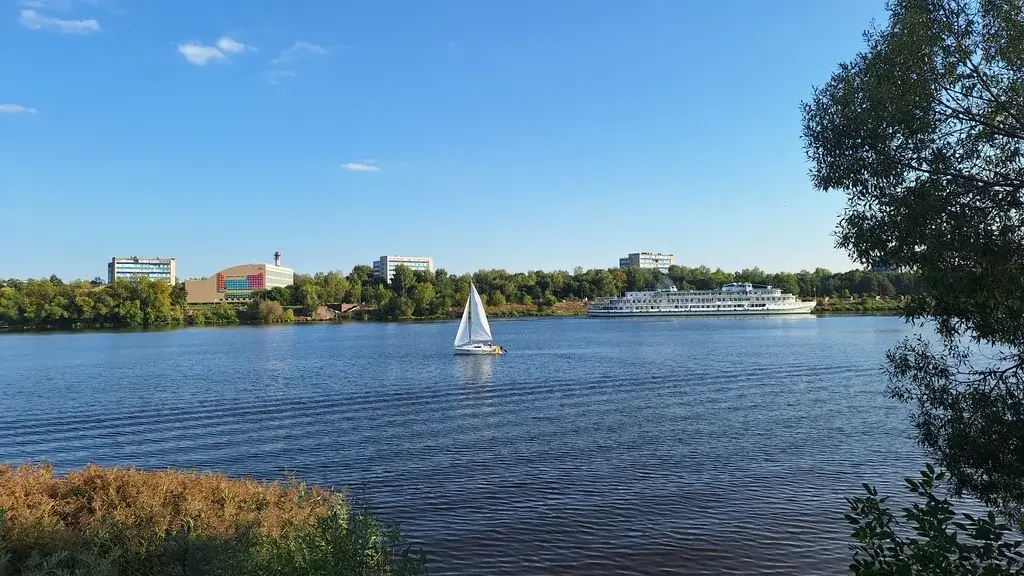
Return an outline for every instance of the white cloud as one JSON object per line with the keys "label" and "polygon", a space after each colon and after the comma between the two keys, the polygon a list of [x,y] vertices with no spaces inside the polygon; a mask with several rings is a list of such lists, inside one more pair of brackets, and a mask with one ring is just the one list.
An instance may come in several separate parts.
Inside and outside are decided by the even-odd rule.
{"label": "white cloud", "polygon": [[101,0],[20,0],[19,5],[23,7],[41,10],[53,10],[65,12],[73,11],[75,4],[86,4],[98,7],[103,3]]}
{"label": "white cloud", "polygon": [[231,62],[227,54],[236,54],[248,51],[256,51],[255,47],[246,45],[226,36],[222,36],[213,47],[196,42],[178,44],[177,50],[192,64],[198,66],[204,66],[211,62]]}
{"label": "white cloud", "polygon": [[366,172],[377,172],[381,170],[379,166],[376,166],[374,160],[368,160],[363,162],[353,162],[342,164],[341,167],[347,171]]}
{"label": "white cloud", "polygon": [[219,38],[216,45],[219,50],[224,53],[242,53],[248,51],[256,51],[256,47],[249,46],[226,36]]}
{"label": "white cloud", "polygon": [[204,66],[212,61],[228,61],[227,56],[217,48],[212,46],[206,46],[196,43],[187,43],[185,44],[179,44],[177,48],[178,52],[182,54],[189,63],[198,66]]}
{"label": "white cloud", "polygon": [[0,104],[0,114],[18,115],[23,114],[37,114],[38,112],[36,109],[14,104]]}
{"label": "white cloud", "polygon": [[42,30],[46,29],[55,30],[67,34],[88,34],[101,31],[98,20],[93,19],[83,19],[77,20],[56,18],[42,14],[33,9],[21,9],[18,21],[20,25],[32,30]]}
{"label": "white cloud", "polygon": [[318,45],[303,41],[297,41],[289,48],[282,50],[278,57],[271,61],[271,64],[279,64],[291,62],[304,56],[326,56],[330,51],[326,48]]}

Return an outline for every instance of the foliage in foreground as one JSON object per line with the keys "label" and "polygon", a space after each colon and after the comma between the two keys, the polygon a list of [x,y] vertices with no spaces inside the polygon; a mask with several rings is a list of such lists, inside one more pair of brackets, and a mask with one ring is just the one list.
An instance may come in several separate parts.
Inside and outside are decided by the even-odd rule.
{"label": "foliage in foreground", "polygon": [[269,484],[217,475],[171,471],[147,472],[131,469],[108,469],[90,466],[61,478],[53,475],[50,466],[0,466],[0,576],[80,575],[84,576],[143,575],[251,575],[255,576],[316,575],[397,576],[426,574],[423,552],[401,548],[402,536],[397,526],[381,521],[367,508],[329,491],[299,483]]}
{"label": "foliage in foreground", "polygon": [[886,505],[888,497],[879,497],[875,487],[863,484],[866,496],[847,499],[850,511],[844,516],[853,527],[853,536],[857,543],[852,547],[855,553],[851,571],[858,576],[1019,576],[1024,574],[1024,555],[1021,551],[1022,540],[1007,537],[1014,534],[1009,525],[997,521],[995,513],[989,511],[986,516],[976,517],[964,512],[959,520],[952,504],[942,493],[947,486],[948,478],[944,471],[937,472],[929,463],[918,479],[906,478],[909,491],[916,501],[903,509],[901,522]]}
{"label": "foliage in foreground", "polygon": [[910,297],[905,314],[909,321],[928,321],[936,327],[937,343],[909,337],[889,352],[890,397],[913,405],[919,442],[949,474],[954,495],[970,494],[1016,521],[1024,519],[1024,147],[1024,11],[1020,0],[891,0],[888,25],[865,33],[866,50],[843,64],[803,107],[804,138],[815,188],[845,192],[848,207],[838,227],[838,244],[861,263],[879,262],[916,272],[922,291]]}

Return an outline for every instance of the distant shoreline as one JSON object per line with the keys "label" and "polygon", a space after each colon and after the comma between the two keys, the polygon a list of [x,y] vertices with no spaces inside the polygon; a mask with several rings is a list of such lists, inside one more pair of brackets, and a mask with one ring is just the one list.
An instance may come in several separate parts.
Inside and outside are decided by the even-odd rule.
{"label": "distant shoreline", "polygon": [[[5,326],[0,326],[0,334],[33,334],[157,332],[199,328],[223,328],[298,325],[337,325],[371,323],[375,324],[398,323],[429,323],[456,322],[459,318],[458,314],[436,317],[415,317],[395,319],[357,318],[342,318],[326,320],[313,320],[306,317],[297,318],[294,322],[266,323],[239,322],[223,323],[160,325],[145,327],[95,327],[25,328]],[[900,309],[893,307],[874,309],[848,307],[844,308],[836,308],[816,309],[805,316],[816,317],[843,316],[900,316]],[[512,315],[495,314],[489,317],[492,321],[539,320],[547,320],[573,318],[593,318],[584,312],[562,312],[554,313],[545,311],[531,312],[525,311]],[[723,318],[752,317],[765,318],[778,316],[799,317],[804,315],[741,314],[725,315],[702,315],[653,316],[649,318]],[[609,318],[594,318],[596,320],[609,320]],[[642,316],[633,316],[629,318],[646,318]]]}

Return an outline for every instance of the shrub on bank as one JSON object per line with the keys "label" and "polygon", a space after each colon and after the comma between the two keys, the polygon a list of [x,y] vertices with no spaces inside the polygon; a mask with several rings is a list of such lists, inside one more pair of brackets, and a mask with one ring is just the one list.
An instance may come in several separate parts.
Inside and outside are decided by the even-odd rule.
{"label": "shrub on bank", "polygon": [[867,298],[850,301],[835,299],[824,300],[819,298],[814,312],[818,313],[827,313],[831,312],[840,313],[888,313],[897,314],[903,310],[904,303],[900,300]]}
{"label": "shrub on bank", "polygon": [[887,505],[888,496],[879,497],[877,488],[863,484],[866,495],[847,499],[850,511],[844,516],[853,528],[852,535],[857,543],[852,546],[854,555],[850,570],[856,576],[961,576],[974,575],[997,576],[1024,576],[1024,555],[1021,540],[1010,525],[999,520],[993,510],[981,516],[960,512],[960,520],[952,502],[947,497],[949,478],[945,471],[937,471],[929,462],[918,478],[905,478],[908,490],[915,497],[911,506],[903,508],[899,518]]}
{"label": "shrub on bank", "polygon": [[349,574],[383,576],[417,575],[426,573],[423,552],[401,548],[402,536],[396,525],[382,522],[367,509],[336,493],[297,482],[282,484],[230,478],[217,474],[90,467],[57,477],[49,466],[0,466],[0,575],[23,576],[40,574],[111,575],[244,575],[262,576]]}
{"label": "shrub on bank", "polygon": [[264,300],[254,300],[249,305],[249,314],[252,322],[265,324],[272,323],[286,323],[295,321],[294,313],[291,309],[286,310],[279,302]]}

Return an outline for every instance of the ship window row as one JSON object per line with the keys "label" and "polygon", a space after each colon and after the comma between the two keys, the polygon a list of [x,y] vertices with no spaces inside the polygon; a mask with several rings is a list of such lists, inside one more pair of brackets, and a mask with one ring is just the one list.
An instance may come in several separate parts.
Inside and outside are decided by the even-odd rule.
{"label": "ship window row", "polygon": [[684,306],[680,305],[666,306],[637,306],[633,308],[636,310],[650,310],[654,311],[670,309],[682,310],[689,309],[715,309],[738,308],[763,308],[768,305],[764,303],[757,303],[746,305],[738,304],[704,305],[700,305]]}
{"label": "ship window row", "polygon": [[[735,298],[731,299],[727,298],[718,301],[725,304],[732,302],[737,302],[739,303],[757,301],[758,302],[775,302],[791,300],[794,298],[774,297],[761,297],[757,298]],[[686,303],[707,301],[699,299],[677,299],[656,300],[653,302],[681,302]],[[652,302],[652,300],[644,299],[631,299],[623,301],[624,303],[639,304]]]}

